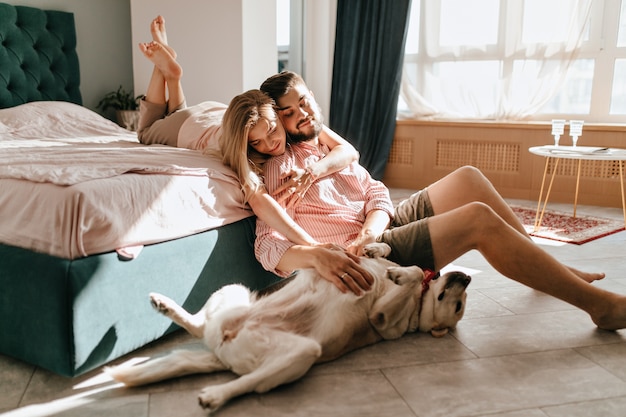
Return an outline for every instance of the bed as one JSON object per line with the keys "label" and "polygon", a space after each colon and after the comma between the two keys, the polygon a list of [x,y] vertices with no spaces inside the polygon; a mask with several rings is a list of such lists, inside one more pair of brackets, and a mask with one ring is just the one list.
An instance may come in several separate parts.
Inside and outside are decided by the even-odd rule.
{"label": "bed", "polygon": [[245,203],[235,175],[219,161],[194,150],[140,144],[135,135],[81,105],[80,81],[73,14],[0,3],[0,352],[65,376],[79,375],[130,352],[177,329],[170,321],[154,312],[147,299],[150,291],[165,293],[191,311],[199,310],[211,293],[227,283],[238,282],[258,291],[280,280],[274,274],[264,271],[253,255],[255,218]]}

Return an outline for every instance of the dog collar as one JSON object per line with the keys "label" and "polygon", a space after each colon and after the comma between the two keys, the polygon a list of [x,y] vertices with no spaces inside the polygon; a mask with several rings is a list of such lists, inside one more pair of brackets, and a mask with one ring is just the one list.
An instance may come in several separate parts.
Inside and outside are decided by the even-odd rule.
{"label": "dog collar", "polygon": [[[424,274],[424,278],[422,282],[422,290],[420,299],[419,314],[420,319],[422,316],[422,312],[424,304],[424,297],[426,293],[427,293],[429,289],[429,285],[432,279],[437,277],[438,273],[434,272],[433,270],[427,269],[423,269]],[[419,323],[419,318],[418,322],[417,331],[420,328]]]}
{"label": "dog collar", "polygon": [[423,271],[425,276],[423,281],[422,282],[422,294],[423,294],[429,290],[429,285],[431,280],[437,276],[437,273],[429,269],[424,269]]}

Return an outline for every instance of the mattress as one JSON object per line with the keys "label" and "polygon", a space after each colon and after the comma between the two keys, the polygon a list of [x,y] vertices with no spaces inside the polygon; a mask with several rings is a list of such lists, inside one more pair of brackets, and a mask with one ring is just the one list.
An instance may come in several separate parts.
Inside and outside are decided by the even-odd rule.
{"label": "mattress", "polygon": [[0,110],[0,243],[32,250],[67,259],[73,259],[110,251],[167,241],[232,223],[253,215],[246,204],[236,175],[217,158],[192,150],[156,145],[147,146],[139,143],[135,133],[126,130],[84,107],[64,102],[35,102]]}

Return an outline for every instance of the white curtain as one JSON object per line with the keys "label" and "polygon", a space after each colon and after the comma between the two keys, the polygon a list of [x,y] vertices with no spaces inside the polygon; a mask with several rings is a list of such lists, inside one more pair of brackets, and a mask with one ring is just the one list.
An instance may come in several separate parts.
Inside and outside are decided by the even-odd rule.
{"label": "white curtain", "polygon": [[[413,1],[413,7],[421,7],[418,22],[411,21],[411,25],[419,24],[419,51],[413,60],[407,59],[404,64],[400,99],[406,106],[399,114],[399,118],[459,118],[503,120],[521,120],[529,118],[557,94],[582,44],[591,12],[592,0],[427,0]],[[480,17],[495,19],[495,45],[487,39],[480,45],[481,37],[473,35],[481,24],[470,13],[480,13]],[[467,38],[472,45],[463,45]],[[453,19],[449,19],[451,14],[459,14]],[[464,24],[475,26],[467,28],[462,28]]]}

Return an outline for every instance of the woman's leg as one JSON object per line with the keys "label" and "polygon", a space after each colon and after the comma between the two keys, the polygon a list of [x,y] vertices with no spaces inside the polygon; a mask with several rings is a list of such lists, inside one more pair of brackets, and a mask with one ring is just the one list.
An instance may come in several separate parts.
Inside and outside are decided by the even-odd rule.
{"label": "woman's leg", "polygon": [[[165,77],[155,64],[145,95],[145,100],[151,103],[158,104],[167,104]],[[154,41],[163,43],[163,39],[167,45],[167,40],[164,23],[162,16],[158,16],[151,22],[150,29],[153,40]],[[140,49],[142,48],[140,44]]]}
{"label": "woman's leg", "polygon": [[[480,170],[474,167],[467,166],[458,169],[428,187],[428,192],[432,206],[435,215],[443,214],[472,202],[482,202],[495,211],[503,220],[530,241],[530,237],[526,232],[523,225],[507,203]],[[604,278],[604,273],[588,273],[572,268],[569,269],[584,280],[588,282]]]}
{"label": "woman's leg", "polygon": [[139,45],[140,49],[148,59],[154,63],[153,73],[145,95],[147,101],[157,104],[163,104],[167,103],[167,110],[169,114],[184,106],[185,98],[181,83],[182,73],[182,69],[176,61],[176,52],[169,46],[165,26],[165,21],[162,16],[158,16],[151,22],[150,29],[153,41],[150,43],[143,43]]}
{"label": "woman's leg", "polygon": [[[168,105],[168,113],[171,113],[184,106],[185,100],[181,82],[182,73],[182,69],[177,63],[179,74],[170,78],[164,73],[163,78],[166,84],[169,97],[167,101]],[[165,26],[165,21],[163,17],[159,15],[152,22],[150,28],[153,40],[164,47],[174,61],[176,60],[177,55],[173,48],[170,47],[168,41]]]}
{"label": "woman's leg", "polygon": [[429,218],[429,228],[436,269],[441,268],[472,249],[477,249],[497,271],[506,276],[530,287],[560,299],[586,311],[600,328],[611,329],[626,328],[626,297],[590,285],[571,270],[559,262],[506,222],[492,208],[482,203],[472,203]]}

